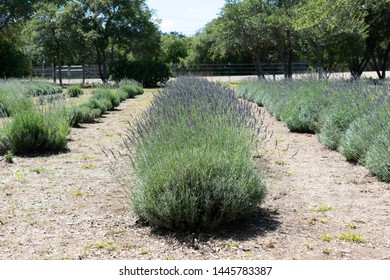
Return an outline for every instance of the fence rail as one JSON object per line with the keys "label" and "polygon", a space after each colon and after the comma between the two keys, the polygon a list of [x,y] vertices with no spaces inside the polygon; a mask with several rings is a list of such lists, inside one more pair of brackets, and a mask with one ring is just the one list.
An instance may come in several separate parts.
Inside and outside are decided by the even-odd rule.
{"label": "fence rail", "polygon": [[[83,79],[83,69],[82,65],[66,65],[61,68],[62,79]],[[32,75],[37,77],[39,76],[45,78],[53,78],[53,68],[50,66],[43,66],[41,67],[33,67],[32,71]],[[99,74],[99,70],[97,65],[89,65],[84,67],[84,77],[87,79],[96,79],[100,78]],[[59,78],[59,66],[56,69],[56,77]]]}
{"label": "fence rail", "polygon": [[[190,66],[183,68],[175,67],[175,64],[172,68],[173,72],[178,75],[193,74],[204,76],[235,76],[252,75],[256,75],[256,69],[254,63],[248,64],[229,64],[202,64],[198,65]],[[287,65],[284,63],[269,63],[267,64],[263,64],[261,65],[266,76],[267,75],[278,75],[286,73]],[[308,63],[292,63],[293,73],[307,73],[308,69]]]}
{"label": "fence rail", "polygon": [[[175,76],[184,75],[215,76],[233,76],[256,75],[256,69],[254,64],[229,64],[202,64],[184,67],[179,67],[176,65],[172,65],[172,71]],[[62,79],[83,79],[83,67],[80,65],[65,65],[61,67]],[[286,64],[282,63],[261,64],[266,75],[278,75],[286,73]],[[40,67],[34,67],[32,70],[32,75],[38,77],[49,78],[53,78],[53,67],[44,65]],[[84,66],[84,79],[99,79],[99,71],[97,65]],[[294,74],[303,73],[307,73],[308,69],[308,63],[293,63],[292,66]],[[56,71],[56,77],[59,78],[59,69],[57,66]]]}

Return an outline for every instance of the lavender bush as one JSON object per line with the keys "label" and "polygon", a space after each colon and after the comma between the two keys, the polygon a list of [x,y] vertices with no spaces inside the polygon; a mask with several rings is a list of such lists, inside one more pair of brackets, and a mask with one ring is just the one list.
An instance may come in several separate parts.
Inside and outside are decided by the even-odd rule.
{"label": "lavender bush", "polygon": [[41,152],[57,152],[62,150],[67,144],[67,136],[70,130],[69,117],[63,103],[52,102],[44,105],[36,104],[31,97],[24,101],[30,100],[31,106],[27,106],[19,110],[14,110],[11,117],[4,122],[0,132],[2,144],[14,153],[25,154]]}
{"label": "lavender bush", "polygon": [[319,93],[327,86],[325,81],[320,82],[309,77],[305,79],[290,81],[292,80],[276,81],[267,81],[251,80],[243,82],[237,90],[237,94],[255,102],[260,105],[264,105],[271,114],[279,120],[283,120],[291,131],[312,133],[318,130],[318,121],[320,112],[329,104],[324,97]]}
{"label": "lavender bush", "polygon": [[68,87],[67,91],[67,95],[72,98],[74,98],[78,97],[83,94],[83,92],[82,88],[78,85],[72,85]]}
{"label": "lavender bush", "polygon": [[131,195],[132,206],[137,215],[151,224],[171,229],[211,230],[235,221],[249,214],[265,196],[265,186],[261,176],[253,164],[253,153],[255,142],[266,134],[259,117],[260,111],[248,103],[239,100],[231,90],[219,84],[214,84],[203,79],[189,78],[179,78],[157,94],[146,112],[132,124],[124,143],[128,156],[125,160],[132,161],[137,180]]}
{"label": "lavender bush", "polygon": [[384,181],[390,183],[390,122],[388,121],[384,127],[382,132],[374,138],[373,145],[371,145],[367,153],[366,160],[366,165],[371,172],[379,177]]}
{"label": "lavender bush", "polygon": [[128,98],[134,98],[135,96],[143,94],[144,92],[142,85],[134,80],[128,79],[124,79],[119,82],[119,90],[126,92]]}
{"label": "lavender bush", "polygon": [[327,88],[330,104],[327,109],[322,111],[319,121],[320,125],[319,133],[317,135],[319,141],[328,148],[336,150],[339,149],[341,139],[352,122],[364,115],[366,111],[370,111],[376,108],[375,104],[375,97],[383,93],[380,90],[362,81],[352,83],[348,83],[344,81],[338,81],[329,84]]}
{"label": "lavender bush", "polygon": [[60,151],[67,145],[67,135],[69,131],[68,115],[65,109],[63,96],[60,93],[62,89],[53,84],[41,82],[31,82],[15,80],[0,81],[0,117],[3,117],[0,126],[0,154],[10,150],[14,153],[30,153],[54,151]]}

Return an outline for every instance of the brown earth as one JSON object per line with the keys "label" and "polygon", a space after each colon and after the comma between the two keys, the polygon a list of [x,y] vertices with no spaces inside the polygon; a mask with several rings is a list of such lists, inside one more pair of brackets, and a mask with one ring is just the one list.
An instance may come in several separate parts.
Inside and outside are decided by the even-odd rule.
{"label": "brown earth", "polygon": [[273,136],[259,153],[266,155],[255,160],[266,175],[269,195],[249,220],[239,225],[221,230],[212,234],[170,233],[139,224],[131,211],[126,190],[111,174],[112,158],[105,155],[104,151],[120,149],[121,139],[125,134],[128,120],[135,117],[146,108],[153,96],[150,90],[143,95],[122,103],[118,109],[107,114],[96,123],[83,125],[79,128],[73,128],[69,136],[68,151],[59,154],[33,157],[14,157],[14,163],[10,165],[0,160],[0,259],[202,259],[370,259],[390,259],[390,184],[381,182],[363,167],[348,163],[340,154],[322,147],[313,135],[290,133],[282,123],[265,114],[265,122]]}

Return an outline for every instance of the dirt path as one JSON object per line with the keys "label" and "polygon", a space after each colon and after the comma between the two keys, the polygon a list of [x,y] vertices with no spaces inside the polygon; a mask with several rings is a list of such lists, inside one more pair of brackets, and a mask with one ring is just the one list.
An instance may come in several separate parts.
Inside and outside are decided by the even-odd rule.
{"label": "dirt path", "polygon": [[[334,151],[330,151],[319,144],[315,135],[291,133],[283,124],[266,114],[266,122],[273,131],[273,139],[267,144],[268,162],[270,167],[268,179],[269,192],[267,200],[263,206],[278,212],[278,220],[282,223],[276,232],[270,233],[269,238],[276,243],[275,248],[266,254],[266,258],[326,259],[390,259],[390,184],[380,182],[363,167],[348,163],[342,155]],[[350,242],[342,238],[343,233],[345,238],[351,238],[358,242]]]}
{"label": "dirt path", "polygon": [[[266,169],[269,193],[261,207],[245,225],[223,230],[215,234],[193,235],[186,233],[175,235],[138,225],[129,207],[126,193],[109,171],[110,161],[101,150],[118,149],[126,129],[126,121],[146,108],[152,97],[151,91],[135,99],[124,102],[118,109],[104,116],[98,123],[85,125],[80,128],[72,129],[68,146],[69,152],[52,156],[29,158],[15,157],[12,166],[0,161],[0,259],[390,259],[390,185],[380,182],[362,167],[348,164],[340,154],[325,149],[310,135],[289,133],[283,125],[266,115],[266,123],[273,132],[273,138],[265,144],[266,158],[258,160],[261,167],[265,160],[270,168]],[[342,233],[352,233],[355,240],[363,239],[364,243],[355,243],[339,239]]]}

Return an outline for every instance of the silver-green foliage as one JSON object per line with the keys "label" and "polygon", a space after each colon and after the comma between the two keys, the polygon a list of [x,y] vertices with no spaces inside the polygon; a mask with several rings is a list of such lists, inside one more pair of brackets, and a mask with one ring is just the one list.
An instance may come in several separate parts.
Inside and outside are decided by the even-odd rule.
{"label": "silver-green foliage", "polygon": [[328,94],[328,98],[331,102],[327,109],[322,111],[320,118],[320,129],[318,135],[318,139],[322,144],[331,149],[338,149],[340,146],[340,142],[343,136],[350,125],[354,121],[364,114],[368,110],[375,108],[375,98],[376,94],[381,94],[380,90],[376,89],[364,82],[347,83],[343,81],[338,81],[331,84],[327,87]]}
{"label": "silver-green foliage", "polygon": [[376,102],[376,108],[373,110],[372,108],[363,115],[353,122],[350,125],[341,140],[340,151],[347,159],[361,163],[367,166],[372,173],[376,175],[386,182],[390,182],[390,95],[380,97]]}
{"label": "silver-green foliage", "polygon": [[69,97],[74,97],[74,98],[78,97],[83,94],[83,91],[79,85],[72,85],[68,87],[68,91],[67,92]]}
{"label": "silver-green foliage", "polygon": [[15,80],[0,81],[0,153],[10,150],[15,153],[30,153],[54,151],[60,151],[67,145],[67,135],[69,131],[69,117],[65,109],[62,95],[58,94],[62,89],[53,84],[41,82],[31,82]]}
{"label": "silver-green foliage", "polygon": [[259,111],[247,103],[237,99],[231,90],[219,84],[215,84],[201,79],[181,78],[166,87],[157,94],[148,110],[132,124],[125,142],[125,146],[132,162],[138,179],[131,195],[131,202],[136,214],[151,224],[171,229],[211,230],[233,222],[248,215],[261,201],[265,195],[265,186],[262,178],[253,163],[253,150],[258,134],[264,135],[264,128],[258,118]]}
{"label": "silver-green foliage", "polygon": [[375,85],[366,81],[346,81],[342,80],[330,81],[307,79],[271,82],[263,81],[245,81],[243,90],[239,88],[238,92],[245,98],[249,96],[251,100],[260,100],[272,115],[285,121],[288,128],[292,131],[316,133],[319,141],[328,148],[338,150],[349,160],[358,162],[365,165],[370,171],[385,181],[390,181],[390,126],[390,99],[389,88],[386,83]]}
{"label": "silver-green foliage", "polygon": [[291,131],[300,132],[316,132],[318,129],[318,124],[320,112],[329,104],[321,91],[326,87],[326,82],[315,80],[309,77],[309,79],[277,81],[272,81],[250,80],[243,82],[236,92],[241,93],[245,89],[243,97],[256,102],[258,104],[263,104],[271,114],[279,120],[283,120]]}
{"label": "silver-green foliage", "polygon": [[143,94],[144,92],[142,84],[134,80],[128,79],[124,79],[119,82],[119,90],[126,92],[128,98],[134,98],[135,96]]}
{"label": "silver-green foliage", "polygon": [[388,122],[387,124],[382,133],[381,133],[375,137],[373,146],[372,144],[367,152],[366,161],[366,165],[371,172],[379,177],[384,181],[390,183],[390,125]]}
{"label": "silver-green foliage", "polygon": [[69,117],[63,104],[57,104],[53,103],[42,105],[36,104],[31,100],[32,105],[13,112],[12,116],[9,120],[5,121],[2,129],[5,140],[10,146],[9,148],[16,153],[56,152],[61,151],[67,145],[67,136],[70,130]]}

